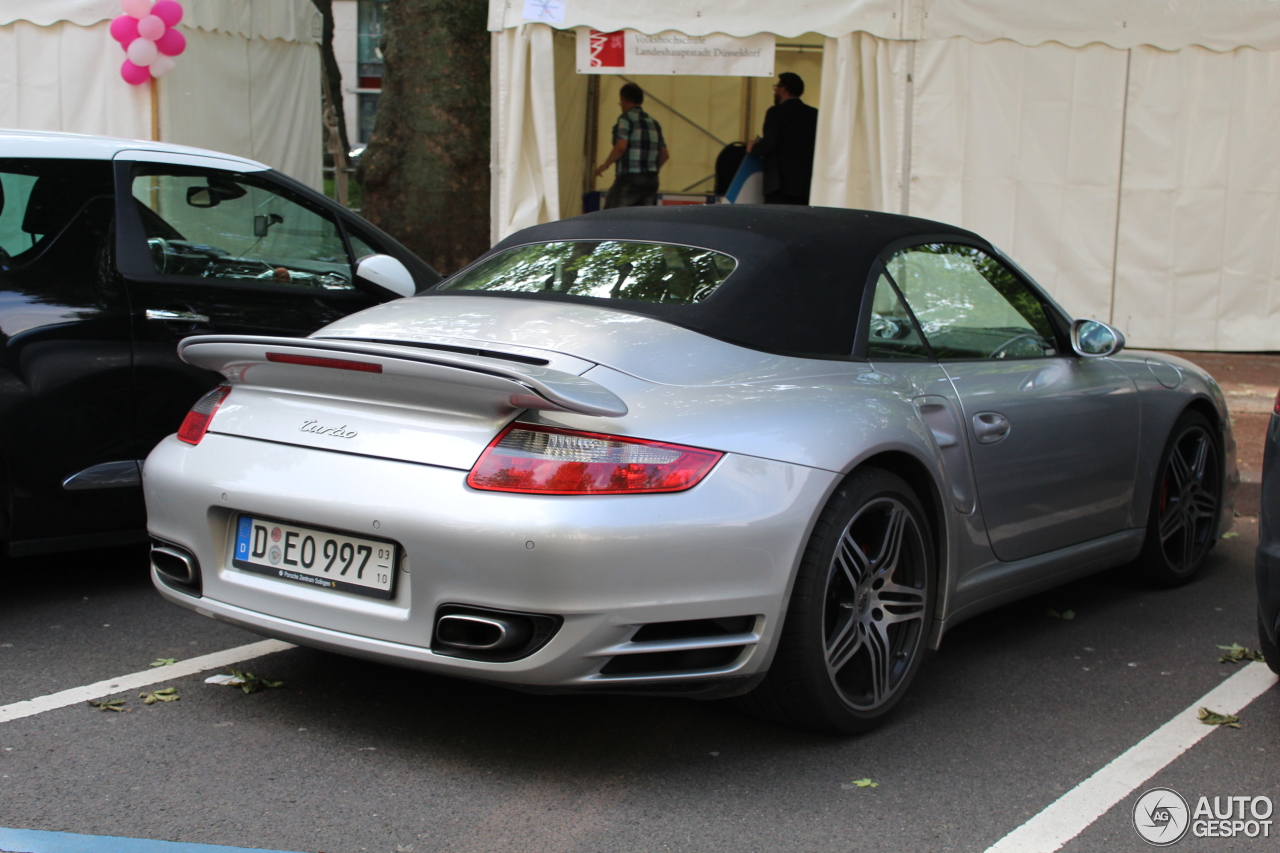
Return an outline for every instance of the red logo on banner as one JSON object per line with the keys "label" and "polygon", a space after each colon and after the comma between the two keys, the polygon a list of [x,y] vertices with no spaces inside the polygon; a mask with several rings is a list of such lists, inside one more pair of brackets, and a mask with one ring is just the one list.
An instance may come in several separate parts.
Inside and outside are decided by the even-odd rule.
{"label": "red logo on banner", "polygon": [[590,67],[625,67],[624,31],[604,33],[592,29],[589,36],[590,56]]}

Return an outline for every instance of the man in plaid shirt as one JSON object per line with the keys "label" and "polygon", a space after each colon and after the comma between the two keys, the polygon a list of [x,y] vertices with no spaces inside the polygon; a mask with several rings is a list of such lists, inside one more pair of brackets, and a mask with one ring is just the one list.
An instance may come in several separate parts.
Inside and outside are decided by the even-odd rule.
{"label": "man in plaid shirt", "polygon": [[616,164],[615,181],[609,191],[604,204],[605,208],[629,206],[651,206],[657,203],[659,169],[670,158],[660,124],[642,109],[644,94],[641,88],[633,83],[627,83],[620,90],[620,106],[623,112],[613,129],[614,146],[607,159],[596,171],[596,177],[602,175],[609,166]]}

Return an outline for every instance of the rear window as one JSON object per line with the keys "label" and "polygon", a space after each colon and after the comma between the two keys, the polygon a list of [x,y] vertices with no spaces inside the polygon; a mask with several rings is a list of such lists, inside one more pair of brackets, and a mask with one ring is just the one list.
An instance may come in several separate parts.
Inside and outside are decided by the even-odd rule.
{"label": "rear window", "polygon": [[482,261],[439,286],[436,291],[478,291],[524,293],[540,293],[682,305],[696,304],[708,298],[734,271],[737,263],[731,256],[711,250],[681,245],[607,240],[554,242],[516,246]]}

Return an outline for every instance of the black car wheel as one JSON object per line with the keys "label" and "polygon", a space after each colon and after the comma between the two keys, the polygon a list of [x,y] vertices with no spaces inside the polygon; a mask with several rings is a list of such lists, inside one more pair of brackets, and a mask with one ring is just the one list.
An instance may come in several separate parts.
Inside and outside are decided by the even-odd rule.
{"label": "black car wheel", "polygon": [[1161,458],[1149,513],[1146,539],[1139,562],[1142,573],[1150,581],[1161,586],[1177,586],[1190,581],[1200,569],[1215,541],[1219,522],[1222,494],[1221,453],[1216,433],[1207,419],[1196,411],[1183,412],[1175,424]]}
{"label": "black car wheel", "polygon": [[1266,663],[1270,669],[1280,676],[1280,645],[1272,641],[1264,625],[1261,613],[1258,617],[1259,649],[1263,655]]}
{"label": "black car wheel", "polygon": [[855,733],[873,729],[896,707],[920,666],[933,617],[935,585],[932,533],[928,519],[911,487],[897,475],[878,469],[865,469],[854,474],[835,494],[816,526],[797,576],[774,661],[764,682],[741,702],[753,711],[781,721],[829,733]]}

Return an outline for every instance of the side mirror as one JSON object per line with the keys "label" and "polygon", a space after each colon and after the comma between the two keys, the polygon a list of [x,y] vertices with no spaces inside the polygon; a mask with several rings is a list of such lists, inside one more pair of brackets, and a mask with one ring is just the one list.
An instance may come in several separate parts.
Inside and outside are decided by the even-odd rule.
{"label": "side mirror", "polygon": [[207,186],[193,186],[186,189],[186,203],[190,206],[198,208],[211,208],[216,206],[221,202],[221,198],[213,192],[211,188]]}
{"label": "side mirror", "polygon": [[1121,351],[1125,345],[1125,339],[1122,333],[1110,326],[1099,321],[1087,319],[1078,319],[1073,322],[1070,335],[1072,348],[1078,355],[1088,358],[1094,358],[1111,356]]}
{"label": "side mirror", "polygon": [[395,298],[412,297],[417,292],[417,285],[412,275],[401,261],[391,256],[383,254],[375,254],[364,257],[357,263],[355,273],[357,279],[367,287]]}

